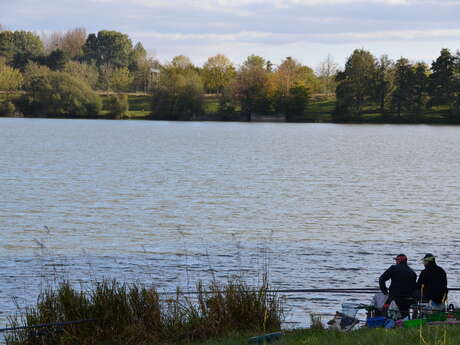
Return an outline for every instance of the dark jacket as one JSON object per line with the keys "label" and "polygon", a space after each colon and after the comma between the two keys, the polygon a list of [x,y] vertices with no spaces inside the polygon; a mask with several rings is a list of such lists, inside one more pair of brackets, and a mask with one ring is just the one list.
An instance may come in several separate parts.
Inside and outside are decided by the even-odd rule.
{"label": "dark jacket", "polygon": [[401,263],[399,264],[390,266],[379,278],[379,283],[381,291],[385,294],[388,294],[388,290],[386,286],[386,281],[391,279],[391,283],[389,289],[389,293],[391,297],[413,297],[416,292],[416,284],[417,276],[415,272],[405,263]]}
{"label": "dark jacket", "polygon": [[[421,273],[417,282],[417,289],[421,292],[423,300],[432,300],[436,303],[441,304],[444,298],[444,297],[448,290],[447,287],[447,279],[446,272],[439,266],[435,262],[431,262]],[[421,290],[423,284],[423,292]]]}

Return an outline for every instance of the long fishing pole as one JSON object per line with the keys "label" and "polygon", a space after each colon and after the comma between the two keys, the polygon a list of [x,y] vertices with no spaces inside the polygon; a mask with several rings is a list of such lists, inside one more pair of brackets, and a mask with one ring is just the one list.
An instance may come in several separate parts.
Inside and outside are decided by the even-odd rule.
{"label": "long fishing pole", "polygon": [[20,330],[34,329],[39,328],[60,327],[62,327],[68,325],[73,325],[96,321],[96,319],[85,319],[83,320],[76,320],[59,322],[40,324],[28,326],[23,326],[6,328],[0,329],[0,333],[5,332]]}
{"label": "long fishing pole", "polygon": [[[282,294],[287,293],[317,293],[346,294],[370,294],[375,293],[381,290],[378,288],[325,288],[321,289],[319,288],[315,289],[314,288],[310,289],[269,289],[264,292],[271,293],[278,293]],[[223,291],[216,290],[214,291],[179,291],[180,294],[185,295],[207,294],[218,293],[222,293]],[[158,294],[167,295],[173,295],[179,292],[161,292]],[[448,288],[448,291],[460,291],[460,288]],[[259,290],[253,290],[255,292]]]}

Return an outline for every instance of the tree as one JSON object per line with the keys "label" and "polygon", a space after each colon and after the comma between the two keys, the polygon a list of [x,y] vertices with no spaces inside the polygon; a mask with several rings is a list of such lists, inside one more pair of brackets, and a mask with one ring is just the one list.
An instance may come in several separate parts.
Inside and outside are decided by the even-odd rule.
{"label": "tree", "polygon": [[130,65],[132,56],[132,43],[128,36],[128,35],[115,31],[102,30],[98,32],[97,37],[94,33],[89,35],[83,47],[84,59],[88,62],[95,61],[98,66],[109,64],[115,67],[127,67]]}
{"label": "tree", "polygon": [[426,64],[422,63],[417,63],[414,67],[413,84],[412,88],[413,110],[415,111],[416,115],[420,115],[423,109],[425,109],[428,102],[429,78],[429,68]]}
{"label": "tree", "polygon": [[365,103],[372,99],[372,80],[375,74],[376,68],[376,58],[369,52],[362,49],[356,49],[353,53],[347,60],[344,71],[337,74],[338,85],[336,90],[337,102],[337,106],[335,111],[335,115],[342,116],[349,113],[354,119],[360,119]]}
{"label": "tree", "polygon": [[303,116],[307,110],[307,106],[309,102],[309,89],[304,84],[300,83],[296,83],[289,89],[289,95],[285,103],[285,107],[284,112],[286,115],[288,121],[293,121]]}
{"label": "tree", "polygon": [[205,88],[208,93],[217,93],[221,94],[225,88],[233,83],[236,74],[235,69],[231,61],[224,55],[218,53],[218,55],[208,58],[207,62],[204,64],[202,74]]}
{"label": "tree", "polygon": [[33,82],[35,79],[47,76],[51,71],[49,67],[42,65],[40,65],[35,62],[29,62],[24,69],[24,74],[23,72],[24,80],[24,89],[28,91],[32,90],[32,86]]}
{"label": "tree", "polygon": [[98,114],[101,108],[101,101],[98,95],[84,82],[75,78],[64,72],[56,72],[52,71],[45,75],[35,76],[31,82],[31,94],[26,94],[20,99],[19,104],[24,113],[35,115],[72,116],[93,116]]}
{"label": "tree", "polygon": [[68,31],[64,33],[60,32],[54,32],[47,36],[45,35],[41,37],[44,42],[45,48],[48,54],[57,49],[61,50],[72,59],[79,57],[83,54],[83,45],[85,44],[87,36],[85,28],[75,28]]}
{"label": "tree", "polygon": [[308,67],[303,65],[299,62],[291,57],[287,57],[277,69],[275,73],[276,78],[275,107],[278,112],[287,116],[287,121],[293,121],[296,117],[300,117],[305,113],[308,102],[309,94],[309,90],[315,87],[317,80],[312,70]]}
{"label": "tree", "polygon": [[108,97],[107,106],[109,113],[113,118],[119,118],[117,119],[124,117],[128,115],[129,106],[128,97],[126,94],[118,94],[116,95],[111,95]]}
{"label": "tree", "polygon": [[99,72],[98,89],[107,91],[110,90],[110,79],[112,74],[114,70],[114,67],[110,64],[105,64],[100,66],[99,67]]}
{"label": "tree", "polygon": [[114,69],[109,78],[109,89],[111,90],[120,92],[121,91],[128,91],[129,88],[134,79],[129,70],[127,67],[121,67],[123,68],[118,68]]}
{"label": "tree", "polygon": [[24,68],[29,59],[30,60],[43,55],[44,51],[43,43],[37,35],[31,32],[25,31],[0,31],[0,56],[6,57],[7,63],[12,64],[17,68]]}
{"label": "tree", "polygon": [[131,71],[137,70],[139,66],[138,65],[147,58],[147,52],[143,46],[142,43],[138,42],[134,47],[131,52],[130,64],[129,67]]}
{"label": "tree", "polygon": [[18,69],[13,68],[3,63],[0,63],[0,91],[7,91],[7,94],[11,91],[19,90],[23,83],[23,77],[21,73]]}
{"label": "tree", "polygon": [[254,55],[250,55],[241,66],[238,72],[235,85],[235,92],[241,106],[241,112],[249,122],[254,113],[268,113],[272,111],[272,101],[268,96],[268,84],[270,72],[266,70],[266,62],[262,57]]}
{"label": "tree", "polygon": [[414,75],[414,71],[413,67],[406,58],[401,58],[396,62],[395,69],[395,87],[394,91],[392,95],[392,106],[395,110],[398,116],[401,116],[402,110],[410,110],[412,106],[413,87]]}
{"label": "tree", "polygon": [[460,51],[457,51],[455,59],[455,70],[453,78],[454,80],[454,90],[455,88],[454,97],[454,107],[455,107],[454,111],[457,116],[460,116]]}
{"label": "tree", "polygon": [[390,95],[391,95],[393,84],[393,68],[394,64],[392,60],[389,59],[387,55],[383,55],[376,61],[376,68],[374,77],[373,82],[372,89],[374,93],[375,102],[379,105],[381,115],[384,115],[386,112],[386,104]]}
{"label": "tree", "polygon": [[338,71],[338,64],[336,63],[331,55],[328,55],[319,65],[317,69],[317,74],[319,79],[321,83],[321,91],[327,93],[335,93],[336,83],[335,78]]}
{"label": "tree", "polygon": [[152,118],[157,119],[180,120],[189,120],[195,118],[203,113],[203,82],[197,70],[191,63],[187,57],[181,55],[175,57],[171,62],[161,67],[158,83],[153,89],[152,106]]}
{"label": "tree", "polygon": [[133,77],[132,87],[136,92],[141,90],[146,93],[152,88],[153,71],[159,69],[159,63],[155,60],[147,55],[147,52],[139,41],[132,50],[131,61],[129,69]]}
{"label": "tree", "polygon": [[454,106],[455,92],[455,58],[448,49],[442,49],[440,55],[432,64],[432,73],[430,76],[430,86],[429,90],[431,96],[430,105],[447,105]]}
{"label": "tree", "polygon": [[99,75],[98,70],[96,66],[76,61],[68,61],[64,67],[63,71],[68,73],[74,77],[85,82],[90,85],[92,89],[95,89],[97,84]]}
{"label": "tree", "polygon": [[154,71],[159,70],[159,62],[151,58],[145,57],[147,58],[140,58],[137,63],[136,69],[132,72],[134,80],[133,81],[133,87],[135,91],[143,90],[145,93],[149,92],[152,88]]}
{"label": "tree", "polygon": [[57,50],[52,51],[46,58],[45,60],[48,67],[53,70],[62,70],[70,59],[68,55],[64,51],[60,49],[55,49]]}

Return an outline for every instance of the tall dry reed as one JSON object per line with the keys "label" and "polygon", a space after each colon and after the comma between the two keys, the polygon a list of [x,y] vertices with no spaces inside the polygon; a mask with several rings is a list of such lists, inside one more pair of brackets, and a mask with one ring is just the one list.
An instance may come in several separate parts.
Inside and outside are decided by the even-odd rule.
{"label": "tall dry reed", "polygon": [[76,325],[70,325],[63,327],[64,332],[59,334],[54,333],[31,337],[29,331],[17,331],[8,335],[7,344],[11,345],[15,344],[28,345],[44,343],[48,345],[68,345],[72,344],[89,345],[103,344],[118,345],[133,345],[167,343],[187,343],[197,340],[226,335],[235,332],[260,331],[271,331],[279,328],[282,320],[282,306],[277,295],[269,292],[266,281],[257,290],[240,281],[233,281],[223,284],[213,282],[206,286],[198,283],[196,294],[187,295],[178,290],[172,295],[166,296],[158,293],[156,289],[138,284],[122,284],[116,281],[103,281],[94,284],[86,291],[77,290],[67,282],[61,283],[56,289],[48,289],[39,296],[36,306],[28,309],[20,316],[10,320],[11,326],[25,325],[29,326],[38,324],[87,319],[95,319],[95,321]]}

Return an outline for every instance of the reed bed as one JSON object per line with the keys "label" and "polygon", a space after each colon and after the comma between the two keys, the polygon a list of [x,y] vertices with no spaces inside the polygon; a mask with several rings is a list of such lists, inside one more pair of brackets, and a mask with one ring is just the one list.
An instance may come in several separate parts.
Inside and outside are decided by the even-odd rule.
{"label": "reed bed", "polygon": [[60,322],[72,320],[95,319],[95,321],[74,325],[65,326],[62,333],[51,332],[47,334],[32,337],[29,331],[20,330],[7,334],[6,341],[7,345],[30,345],[34,344],[61,345],[100,345],[104,344],[117,345],[138,345],[176,343],[187,343],[225,336],[237,332],[265,332],[279,329],[282,321],[283,313],[281,300],[276,294],[270,293],[268,284],[264,282],[256,289],[250,287],[243,282],[238,280],[220,284],[215,281],[205,286],[200,282],[196,288],[196,294],[188,295],[178,289],[173,295],[166,296],[159,293],[155,288],[137,284],[126,284],[107,280],[92,284],[86,291],[75,289],[69,282],[64,282],[43,292],[38,298],[36,306],[27,309],[20,315],[10,319],[10,326],[30,326],[39,324]]}

